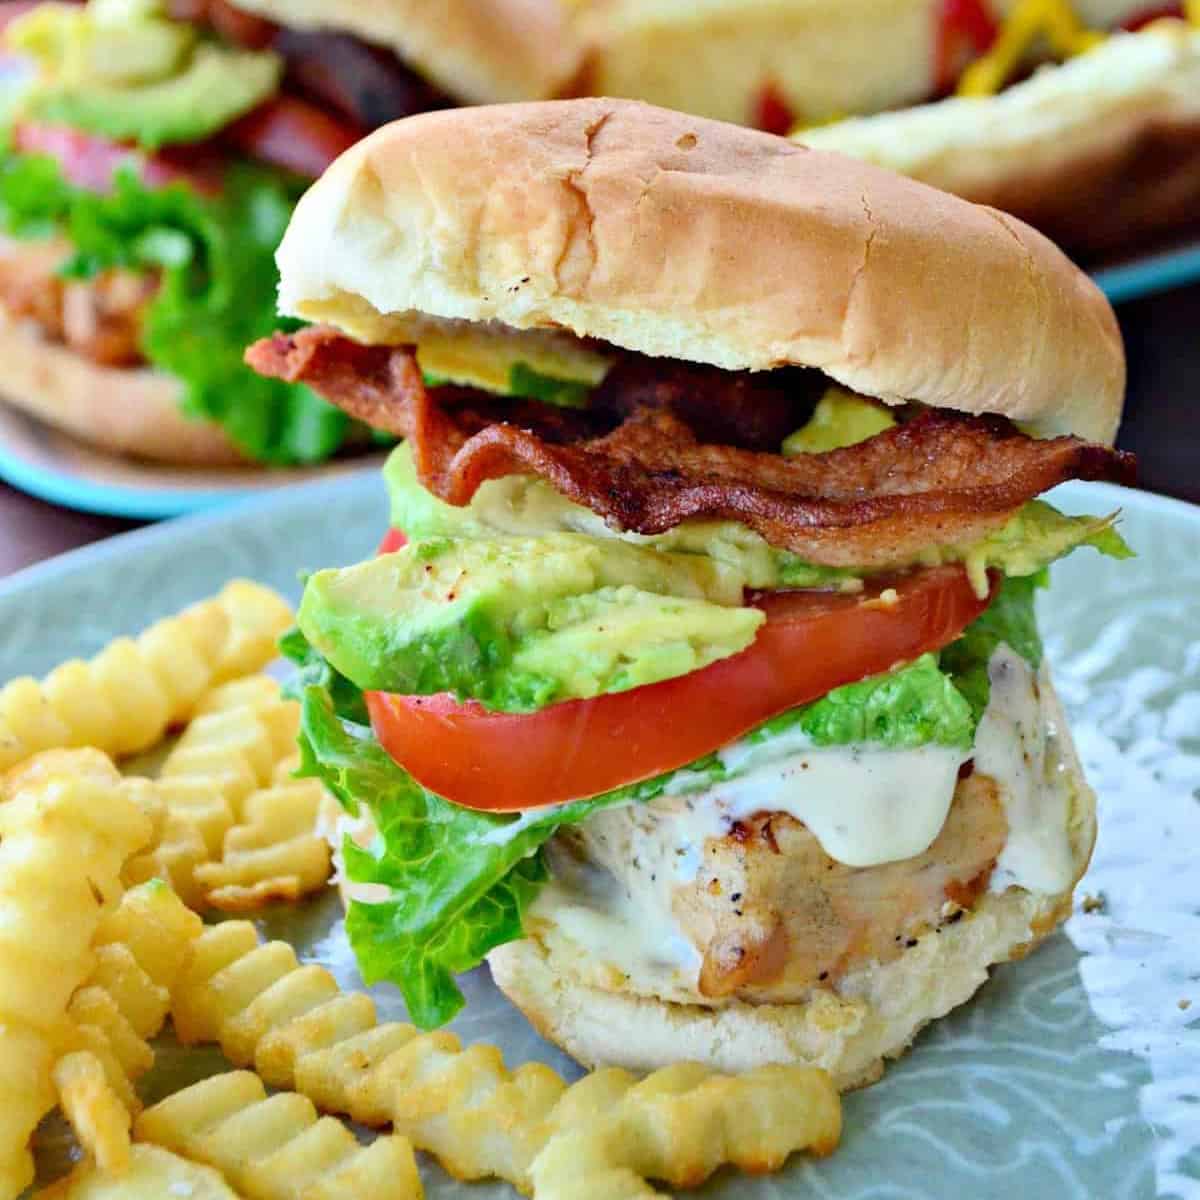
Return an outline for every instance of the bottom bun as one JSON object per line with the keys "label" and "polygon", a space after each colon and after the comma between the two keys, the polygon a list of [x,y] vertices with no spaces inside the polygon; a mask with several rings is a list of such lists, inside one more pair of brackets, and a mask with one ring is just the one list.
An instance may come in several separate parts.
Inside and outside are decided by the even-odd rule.
{"label": "bottom bun", "polygon": [[94,447],[125,456],[178,465],[215,466],[243,465],[246,461],[217,425],[187,417],[180,409],[181,387],[177,380],[149,368],[118,368],[99,365],[56,342],[47,339],[33,322],[14,321],[0,310],[0,362],[4,363],[0,394],[5,402]]}
{"label": "bottom bun", "polygon": [[897,959],[858,970],[842,978],[837,991],[814,988],[806,1002],[756,1005],[736,1000],[718,1007],[664,1001],[652,996],[602,988],[581,979],[576,966],[587,963],[586,948],[574,945],[543,907],[539,922],[550,937],[533,936],[495,948],[488,957],[494,981],[539,1032],[588,1067],[613,1065],[646,1072],[678,1061],[697,1061],[726,1072],[746,1071],[767,1064],[796,1062],[826,1068],[842,1091],[878,1080],[886,1059],[900,1057],[923,1027],[969,999],[987,979],[992,965],[1024,956],[1071,914],[1073,887],[1087,866],[1095,836],[1095,798],[1083,777],[1057,698],[1043,673],[1043,713],[1056,732],[1057,757],[1051,768],[1071,792],[1069,828],[1075,872],[1072,886],[1059,894],[1036,893],[1013,887],[1002,893],[987,893],[956,921],[924,934]]}

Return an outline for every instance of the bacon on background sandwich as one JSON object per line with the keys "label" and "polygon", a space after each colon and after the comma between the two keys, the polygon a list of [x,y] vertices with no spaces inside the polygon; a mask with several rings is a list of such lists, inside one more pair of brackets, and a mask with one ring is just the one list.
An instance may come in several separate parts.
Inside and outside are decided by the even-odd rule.
{"label": "bacon on background sandwich", "polygon": [[557,0],[461,0],[436,6],[389,0],[368,4],[266,0],[94,0],[84,4],[0,2],[5,51],[5,147],[0,157],[0,352],[5,364],[3,399],[96,446],[142,458],[211,465],[252,460],[277,464],[319,461],[361,430],[306,388],[256,377],[241,361],[246,342],[275,328],[273,254],[296,201],[308,182],[367,131],[402,116],[450,105],[551,96],[569,82],[579,63]]}
{"label": "bacon on background sandwich", "polygon": [[385,468],[393,527],[375,558],[310,576],[287,652],[301,664],[303,762],[345,806],[335,831],[350,938],[366,981],[392,980],[423,1028],[449,1020],[463,1003],[454,978],[489,958],[494,979],[540,1030],[584,1062],[646,1067],[695,1058],[728,1070],[792,1058],[827,1066],[843,1087],[869,1081],[925,1024],[971,996],[993,964],[1023,954],[1063,919],[1092,847],[1095,811],[1043,661],[1032,598],[1049,562],[1085,544],[1124,558],[1112,515],[1065,517],[1038,495],[1067,478],[1129,479],[1133,461],[1109,447],[1120,415],[1125,363],[1112,311],[1092,283],[1043,237],[1015,220],[870,166],[769,135],[623,101],[582,100],[434,113],[390,125],[345,154],[301,201],[279,252],[282,310],[318,324],[257,343],[247,358],[264,375],[310,386],[355,416],[405,439]]}
{"label": "bacon on background sandwich", "polygon": [[587,84],[596,94],[630,96],[686,111],[788,133],[816,147],[853,154],[1022,217],[1080,258],[1092,260],[1140,244],[1165,231],[1196,224],[1200,201],[1200,4],[1113,0],[720,0],[646,4],[638,0],[576,0],[580,36],[590,45]]}

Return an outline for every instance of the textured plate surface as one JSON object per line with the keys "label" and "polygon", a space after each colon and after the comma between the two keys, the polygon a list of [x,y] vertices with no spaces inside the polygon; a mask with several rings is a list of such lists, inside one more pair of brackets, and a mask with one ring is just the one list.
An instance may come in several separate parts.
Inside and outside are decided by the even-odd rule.
{"label": "textured plate surface", "polygon": [[[1100,797],[1101,827],[1095,858],[1080,892],[1105,897],[1102,911],[1081,913],[1026,961],[1000,967],[974,1001],[931,1027],[876,1086],[845,1098],[846,1132],[841,1149],[826,1162],[798,1161],[780,1176],[755,1180],[724,1174],[700,1194],[740,1200],[811,1197],[866,1200],[984,1197],[1051,1200],[1200,1197],[1200,657],[1200,509],[1110,487],[1071,485],[1056,500],[1069,511],[1125,510],[1124,530],[1140,557],[1124,566],[1082,551],[1060,566],[1042,602],[1043,628],[1088,774]],[[233,574],[252,575],[297,596],[297,571],[361,558],[372,550],[386,515],[380,481],[359,475],[275,494],[215,513],[128,535],[19,574],[0,589],[0,678],[46,670],[65,657],[93,653],[105,643],[216,589]],[[538,1040],[480,971],[465,981],[470,1004],[456,1027],[466,1038],[498,1041],[511,1064],[538,1056],[569,1072],[568,1062]],[[303,909],[276,911],[265,923],[354,986],[357,980],[331,897]],[[216,1056],[181,1052],[167,1044],[149,1084],[155,1093],[218,1067]],[[513,1196],[503,1185],[464,1187],[428,1165],[423,1169],[432,1200]],[[52,1171],[64,1151],[51,1132],[43,1147],[42,1165]],[[394,991],[375,990],[385,1014],[401,1012]]]}

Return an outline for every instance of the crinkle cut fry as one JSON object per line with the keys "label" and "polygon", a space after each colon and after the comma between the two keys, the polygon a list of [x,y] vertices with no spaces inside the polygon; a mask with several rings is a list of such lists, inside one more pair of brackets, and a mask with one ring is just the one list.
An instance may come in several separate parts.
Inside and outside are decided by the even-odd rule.
{"label": "crinkle cut fry", "polygon": [[[158,876],[168,878],[188,906],[197,909],[210,905],[243,911],[277,897],[294,898],[314,890],[328,879],[329,855],[315,833],[316,801],[309,788],[280,798],[280,767],[294,758],[300,706],[281,696],[278,682],[264,675],[253,675],[224,684],[206,695],[180,738],[165,759],[156,784],[168,811],[161,845],[129,864],[128,879],[136,881]],[[307,834],[302,826],[309,810],[313,814]]]}
{"label": "crinkle cut fry", "polygon": [[[363,994],[344,995],[324,967],[299,965],[292,947],[280,942],[261,944],[250,922],[232,921],[206,929],[174,994],[174,1026],[183,1042],[217,1041],[234,1065],[251,1066],[272,1086],[297,1090],[325,1111],[345,1113],[365,1125],[391,1125],[421,1149],[429,1150],[457,1178],[501,1177],[527,1192],[535,1182],[537,1162],[561,1135],[590,1128],[598,1139],[586,1153],[607,1163],[613,1181],[626,1180],[626,1172],[665,1180],[675,1186],[694,1186],[726,1161],[752,1171],[775,1170],[795,1150],[829,1153],[840,1135],[840,1101],[827,1073],[810,1067],[771,1067],[740,1077],[724,1077],[696,1065],[669,1068],[640,1081],[625,1071],[600,1071],[570,1087],[544,1064],[530,1063],[509,1072],[495,1046],[478,1044],[465,1047],[448,1031],[421,1034],[409,1024],[378,1024],[373,1002]],[[552,1194],[560,1155],[544,1163],[545,1188]]]}
{"label": "crinkle cut fry", "polygon": [[137,753],[157,743],[170,727],[190,717],[206,691],[225,680],[260,669],[276,655],[275,642],[291,622],[292,613],[284,601],[269,589],[245,580],[233,580],[218,595],[152,625],[135,638],[117,638],[92,659],[66,661],[40,681],[30,677],[16,678],[0,689],[0,772],[42,750],[91,746],[115,756]]}
{"label": "crinkle cut fry", "polygon": [[242,1200],[215,1169],[189,1161],[151,1144],[140,1144],[132,1147],[128,1169],[118,1176],[102,1170],[95,1162],[85,1160],[68,1176],[36,1194],[35,1200],[163,1200],[175,1197],[186,1197],[190,1200]]}
{"label": "crinkle cut fry", "polygon": [[893,565],[930,546],[970,541],[1000,526],[1027,500],[1070,478],[1133,481],[1134,457],[1070,437],[1042,440],[1025,437],[1008,420],[931,409],[860,444],[821,454],[791,457],[746,448],[736,429],[726,430],[736,444],[701,443],[695,432],[704,405],[642,406],[623,413],[620,401],[606,400],[625,418],[615,430],[599,437],[542,427],[536,417],[498,409],[494,397],[473,405],[455,388],[452,404],[442,405],[442,389],[426,391],[410,347],[361,347],[331,330],[316,327],[258,342],[246,357],[259,372],[305,383],[353,414],[411,440],[421,483],[450,504],[465,505],[484,481],[516,473],[538,474],[569,498],[592,509],[617,528],[656,535],[690,518],[739,520],[773,543],[816,563],[869,568]]}
{"label": "crinkle cut fry", "polygon": [[96,755],[80,752],[81,774],[68,773],[69,756],[54,755],[55,770],[40,770],[32,763],[0,808],[0,923],[5,933],[0,945],[0,1198],[12,1200],[33,1180],[33,1166],[27,1143],[37,1123],[56,1100],[52,1076],[55,1057],[72,1030],[66,1014],[71,995],[94,969],[92,941],[103,916],[114,908],[122,893],[119,873],[126,859],[153,836],[153,822],[128,789],[105,778]]}
{"label": "crinkle cut fry", "polygon": [[219,1170],[247,1200],[347,1200],[355,1196],[376,1200],[420,1200],[423,1194],[411,1145],[400,1135],[382,1135],[364,1147],[338,1119],[319,1116],[310,1099],[294,1093],[280,1092],[268,1097],[262,1081],[248,1070],[217,1075],[175,1093],[141,1114],[134,1127],[138,1140],[152,1143]]}

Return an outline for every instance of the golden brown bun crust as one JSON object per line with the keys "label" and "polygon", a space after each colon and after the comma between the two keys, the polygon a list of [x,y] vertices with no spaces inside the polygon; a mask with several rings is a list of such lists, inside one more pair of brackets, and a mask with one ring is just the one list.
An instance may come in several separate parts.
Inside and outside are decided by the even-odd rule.
{"label": "golden brown bun crust", "polygon": [[233,466],[245,461],[218,427],[186,417],[179,408],[180,390],[176,380],[148,368],[128,369],[99,366],[62,345],[45,340],[31,323],[14,323],[0,311],[0,360],[4,365],[0,391],[1,400],[90,445],[116,454],[165,463],[196,466]]}
{"label": "golden brown bun crust", "polygon": [[1096,835],[1095,795],[1087,785],[1049,674],[1043,672],[1041,690],[1045,719],[1057,732],[1058,763],[1073,792],[1068,829],[1074,864],[1074,880],[1064,892],[1054,895],[1017,889],[985,894],[962,919],[926,933],[898,959],[856,971],[842,979],[837,993],[817,989],[807,1003],[758,1005],[740,1002],[714,1008],[667,1002],[652,997],[602,989],[583,982],[551,944],[532,937],[498,947],[487,956],[495,982],[545,1038],[556,1043],[586,1066],[613,1065],[649,1071],[676,1061],[702,1061],[721,1071],[744,1071],[768,1063],[796,1061],[826,1068],[842,1091],[873,1082],[881,1075],[885,1060],[901,1056],[924,1026],[968,1000],[986,980],[992,965],[1025,956],[1071,914],[1073,889],[1089,863]]}
{"label": "golden brown bun crust", "polygon": [[448,94],[466,103],[486,103],[547,98],[560,94],[579,73],[583,54],[560,0],[447,0],[434,4],[421,0],[264,0],[237,0],[238,7],[296,29],[321,29],[349,33],[388,48]]}
{"label": "golden brown bun crust", "polygon": [[1116,35],[1090,53],[1035,76],[994,97],[949,100],[904,111],[836,123],[799,134],[797,138],[817,148],[845,152],[888,167],[980,203],[990,204],[1021,217],[1076,254],[1093,256],[1137,243],[1157,232],[1195,221],[1200,210],[1200,32],[1177,22],[1164,22],[1136,35]]}
{"label": "golden brown bun crust", "polygon": [[389,340],[385,314],[416,311],[442,317],[499,321],[518,328],[560,327],[646,353],[744,370],[799,364],[819,367],[851,389],[888,400],[1007,415],[1047,433],[1071,433],[1110,442],[1119,420],[1125,363],[1115,317],[1099,290],[1047,240],[1019,221],[839,155],[813,152],[768,135],[624,101],[582,100],[434,113],[395,123],[349,150],[303,198],[279,250],[284,311],[340,325],[365,340]]}

